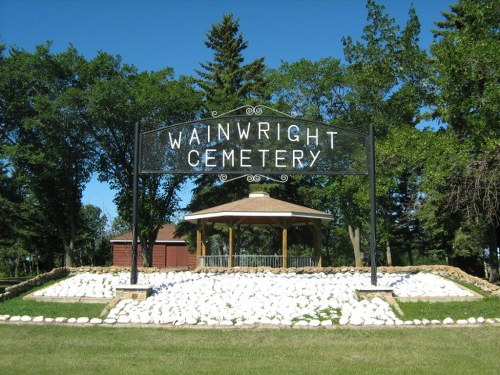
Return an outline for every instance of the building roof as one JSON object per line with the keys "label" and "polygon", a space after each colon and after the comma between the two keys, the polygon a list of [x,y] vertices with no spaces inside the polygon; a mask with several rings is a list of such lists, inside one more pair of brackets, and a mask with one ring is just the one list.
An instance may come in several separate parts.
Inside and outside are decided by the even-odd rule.
{"label": "building roof", "polygon": [[226,222],[231,220],[240,224],[278,224],[284,220],[296,224],[302,224],[318,219],[325,223],[333,219],[332,215],[327,213],[306,207],[273,198],[272,199],[268,193],[262,192],[251,193],[249,197],[236,201],[192,213],[185,216],[185,220],[191,222],[197,222],[197,220],[204,219],[208,222]]}
{"label": "building roof", "polygon": [[[185,240],[181,238],[175,236],[176,226],[171,224],[166,224],[160,228],[157,238],[156,243],[185,243]],[[118,236],[111,239],[111,242],[132,242],[132,232],[130,231]]]}

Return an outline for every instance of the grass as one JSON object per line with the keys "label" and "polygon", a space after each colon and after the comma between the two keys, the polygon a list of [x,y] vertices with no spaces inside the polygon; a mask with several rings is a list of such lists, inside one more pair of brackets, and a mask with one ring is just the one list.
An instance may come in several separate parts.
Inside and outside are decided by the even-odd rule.
{"label": "grass", "polygon": [[4,324],[0,326],[0,350],[2,357],[0,364],[0,373],[31,374],[52,374],[67,373],[90,374],[149,374],[153,373],[184,374],[418,374],[497,374],[498,336],[500,329],[495,326],[457,328],[355,329],[315,330],[281,329],[249,330],[153,329]]}
{"label": "grass", "polygon": [[106,305],[107,304],[64,303],[31,301],[22,299],[25,295],[46,287],[61,280],[53,280],[45,284],[19,296],[0,303],[0,315],[16,315],[20,316],[27,315],[32,317],[41,316],[50,318],[65,317],[70,318],[87,317],[91,318],[98,317]]}
{"label": "grass", "polygon": [[445,318],[450,317],[455,320],[481,317],[488,318],[495,318],[500,317],[500,298],[493,298],[489,297],[481,301],[461,302],[400,302],[398,303],[404,314],[401,318],[405,320],[421,319],[425,318],[430,319],[444,320]]}
{"label": "grass", "polygon": [[404,314],[400,319],[407,320],[421,319],[425,318],[430,320],[434,319],[441,320],[450,317],[455,320],[481,317],[488,318],[496,318],[500,317],[500,298],[492,296],[471,284],[453,281],[474,291],[484,297],[482,301],[452,302],[397,302]]}

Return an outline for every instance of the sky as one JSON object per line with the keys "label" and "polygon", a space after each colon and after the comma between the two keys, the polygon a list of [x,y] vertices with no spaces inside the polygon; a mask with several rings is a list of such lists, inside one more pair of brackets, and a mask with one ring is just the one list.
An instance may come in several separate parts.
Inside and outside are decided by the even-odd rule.
{"label": "sky", "polygon": [[[177,75],[196,75],[195,70],[200,68],[200,63],[212,60],[213,53],[203,43],[212,24],[220,22],[224,14],[231,13],[239,19],[240,30],[249,47],[244,52],[245,64],[263,56],[267,67],[276,68],[284,61],[293,62],[303,58],[315,61],[327,56],[342,59],[342,37],[349,36],[359,41],[366,22],[366,0],[159,0],[0,0],[0,43],[32,52],[37,45],[52,41],[51,51],[55,53],[65,50],[71,44],[88,59],[92,59],[100,50],[113,55],[120,55],[123,62],[135,66],[141,71],[156,71],[166,67],[172,67]],[[447,11],[454,0],[378,0],[377,4],[385,5],[387,13],[403,27],[408,19],[408,11],[413,3],[421,23],[420,45],[427,48],[431,44],[434,22],[442,19],[441,11]],[[118,214],[113,203],[114,193],[107,184],[98,182],[94,177],[86,187],[83,196],[83,204],[94,204],[112,219]],[[188,184],[182,192],[182,205],[188,204],[191,195],[191,188]]]}

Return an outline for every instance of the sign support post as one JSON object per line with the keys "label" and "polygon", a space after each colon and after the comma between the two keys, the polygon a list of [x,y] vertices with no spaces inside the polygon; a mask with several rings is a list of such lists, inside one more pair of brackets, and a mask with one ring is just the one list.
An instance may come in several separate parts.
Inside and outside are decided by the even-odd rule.
{"label": "sign support post", "polygon": [[376,189],[375,182],[376,184],[375,171],[375,137],[373,124],[370,124],[369,131],[369,158],[368,156],[369,165],[370,195],[370,252],[371,274],[371,284],[376,287],[377,284],[376,250]]}
{"label": "sign support post", "polygon": [[134,154],[133,177],[133,203],[132,212],[132,254],[131,275],[130,284],[133,285],[137,284],[138,274],[137,262],[138,244],[137,238],[138,236],[137,230],[138,198],[139,169],[139,137],[140,135],[139,122],[136,122],[135,126],[134,145]]}

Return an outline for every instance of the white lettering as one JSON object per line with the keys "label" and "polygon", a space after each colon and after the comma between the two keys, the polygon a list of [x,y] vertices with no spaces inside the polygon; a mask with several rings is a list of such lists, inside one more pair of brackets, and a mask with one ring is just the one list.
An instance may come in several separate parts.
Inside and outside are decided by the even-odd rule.
{"label": "white lettering", "polygon": [[301,150],[293,150],[293,159],[292,164],[294,168],[299,166],[302,167],[303,167],[302,160],[304,156],[304,152]]}
{"label": "white lettering", "polygon": [[250,156],[244,156],[244,154],[248,154],[252,152],[251,151],[250,149],[241,149],[240,152],[240,166],[243,167],[252,167],[252,165],[250,164],[244,164],[244,160],[245,161],[250,159]]}
{"label": "white lettering", "polygon": [[326,134],[330,135],[330,139],[331,149],[333,149],[334,143],[334,135],[338,134],[338,132],[326,132]]}
{"label": "white lettering", "polygon": [[299,142],[299,137],[297,134],[293,134],[293,138],[292,135],[292,128],[295,129],[295,132],[299,132],[300,129],[299,128],[297,125],[290,125],[288,129],[288,139],[292,142]]}
{"label": "white lettering", "polygon": [[310,151],[310,153],[313,158],[312,162],[310,163],[310,167],[314,167],[313,166],[317,159],[321,151],[317,151],[317,152],[315,155],[313,151]]}
{"label": "white lettering", "polygon": [[224,134],[226,140],[229,140],[229,123],[227,123],[226,127],[226,131],[224,131],[223,125],[219,123],[218,126],[218,139],[220,142],[221,138],[222,140],[221,133]]}
{"label": "white lettering", "polygon": [[[195,150],[191,150],[188,154],[188,162],[191,167],[195,167],[199,165],[199,152]],[[196,154],[196,162],[194,163],[191,158],[192,154]]]}
{"label": "white lettering", "polygon": [[315,144],[318,145],[319,139],[318,129],[316,127],[315,131],[316,129],[315,135],[310,135],[310,130],[311,129],[307,128],[307,136],[306,134],[307,140],[307,145],[311,144],[310,143],[310,139],[315,139]]}
{"label": "white lettering", "polygon": [[257,151],[261,152],[262,156],[262,167],[265,167],[266,157],[266,155],[269,151],[269,149],[260,149]]}
{"label": "white lettering", "polygon": [[215,156],[211,156],[210,154],[215,152],[218,150],[214,149],[206,149],[205,152],[205,166],[208,167],[215,167],[217,166],[216,163],[212,164],[209,163],[210,161],[215,160]]}
{"label": "white lettering", "polygon": [[261,136],[262,132],[266,137],[266,139],[269,139],[268,132],[270,128],[270,124],[267,122],[260,122],[258,123],[259,133],[259,137],[258,135],[259,140],[262,139]]}
{"label": "white lettering", "polygon": [[240,123],[238,122],[237,121],[237,125],[239,133],[239,138],[240,140],[244,139],[248,139],[249,134],[250,130],[251,123],[249,121],[248,123],[246,131],[245,130],[245,129],[240,127]]}
{"label": "white lettering", "polygon": [[278,155],[288,152],[285,150],[276,150],[275,153],[275,167],[278,168],[286,168],[286,164],[278,164],[279,160],[280,162],[285,160],[285,158],[284,156],[280,156]]}
{"label": "white lettering", "polygon": [[170,145],[172,149],[177,148],[179,150],[182,137],[182,132],[179,132],[179,135],[177,139],[172,139],[172,134],[169,132]]}
{"label": "white lettering", "polygon": [[198,134],[196,128],[194,128],[191,135],[189,142],[189,145],[191,145],[194,139],[195,140],[196,140],[198,145],[200,145],[200,142]]}
{"label": "white lettering", "polygon": [[222,163],[224,168],[226,165],[226,161],[231,161],[231,166],[234,167],[234,150],[230,150],[229,154],[225,149],[224,151],[223,149],[222,158]]}

